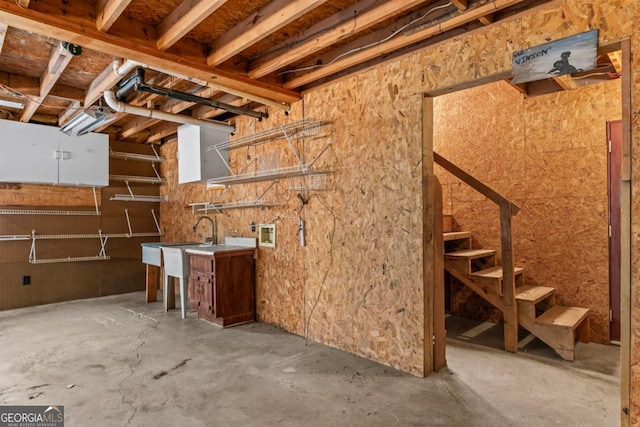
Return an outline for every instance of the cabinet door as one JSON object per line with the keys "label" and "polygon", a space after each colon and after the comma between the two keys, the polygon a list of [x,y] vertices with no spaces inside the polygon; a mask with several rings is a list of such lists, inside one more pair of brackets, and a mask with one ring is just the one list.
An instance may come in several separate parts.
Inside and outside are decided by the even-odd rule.
{"label": "cabinet door", "polygon": [[212,178],[229,175],[225,162],[228,163],[228,150],[220,150],[220,154],[215,150],[209,150],[209,147],[228,139],[228,133],[225,131],[188,124],[178,127],[178,183],[202,182]]}
{"label": "cabinet door", "polygon": [[183,125],[178,127],[178,183],[198,182],[202,180],[202,163],[200,143],[200,127],[193,125]]}
{"label": "cabinet door", "polygon": [[58,179],[58,167],[55,155],[57,148],[57,129],[45,126],[4,120],[0,120],[0,181],[5,182],[34,183],[56,183]]}
{"label": "cabinet door", "polygon": [[79,185],[100,187],[107,186],[109,182],[109,166],[108,135],[95,133],[90,133],[80,136],[71,136],[58,132],[58,150],[62,153],[59,163],[58,183],[65,185]]}

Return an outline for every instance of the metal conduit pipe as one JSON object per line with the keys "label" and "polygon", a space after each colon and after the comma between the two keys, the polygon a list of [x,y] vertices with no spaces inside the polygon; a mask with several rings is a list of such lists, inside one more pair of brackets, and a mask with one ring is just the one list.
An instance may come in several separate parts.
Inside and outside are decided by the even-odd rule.
{"label": "metal conduit pipe", "polygon": [[178,123],[189,124],[213,128],[231,133],[235,132],[235,126],[223,122],[197,119],[189,116],[168,113],[163,111],[149,109],[135,106],[117,101],[114,91],[104,91],[104,98],[107,105],[115,111],[125,113],[167,121]]}
{"label": "metal conduit pipe", "polygon": [[[123,64],[121,59],[114,60],[114,72],[123,77],[136,67],[140,67],[150,69],[182,79],[203,86],[208,87],[243,98],[268,106],[270,106],[287,111],[290,111],[290,104],[269,99],[261,96],[238,90],[232,89],[213,83],[196,78],[177,73],[132,60],[128,60]],[[116,66],[116,61],[119,61],[119,65]]]}

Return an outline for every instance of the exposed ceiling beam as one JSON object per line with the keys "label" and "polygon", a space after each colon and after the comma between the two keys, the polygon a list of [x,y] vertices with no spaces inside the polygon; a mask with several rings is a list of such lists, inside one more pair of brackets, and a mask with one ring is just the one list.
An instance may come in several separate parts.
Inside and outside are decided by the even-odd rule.
{"label": "exposed ceiling beam", "polygon": [[[210,86],[226,92],[249,98],[261,103],[268,102],[290,103],[301,99],[299,94],[276,85],[256,81],[221,70],[212,68],[206,65],[206,58],[202,57],[203,62],[159,50],[146,44],[141,44],[127,38],[104,33],[68,19],[18,7],[15,3],[4,0],[0,2],[0,21],[19,28],[63,40],[110,55],[126,57],[167,71],[179,75],[187,76],[207,82]],[[286,104],[280,106],[286,109]]]}
{"label": "exposed ceiling beam", "polygon": [[96,5],[96,26],[97,30],[107,32],[115,22],[129,5],[132,0],[99,0]]}
{"label": "exposed ceiling beam", "polygon": [[[403,48],[466,24],[494,12],[520,3],[525,0],[496,0],[468,10],[439,23],[417,28],[413,32],[398,36],[368,49],[361,50],[332,63],[296,77],[285,83],[285,88],[297,88],[338,72]],[[388,33],[385,29],[373,34],[378,34],[378,39],[382,40]],[[346,45],[343,49],[350,49]]]}
{"label": "exposed ceiling beam", "polygon": [[47,67],[40,78],[40,92],[38,97],[34,98],[29,98],[19,120],[23,122],[28,122],[37,110],[40,104],[47,96],[73,57],[66,49],[62,47],[62,42],[59,42],[52,48]]}
{"label": "exposed ceiling beam", "polygon": [[426,2],[425,0],[392,0],[384,2],[364,0],[328,18],[306,31],[302,40],[293,39],[286,41],[274,49],[275,54],[267,56],[257,61],[247,75],[251,78],[257,79],[273,72],[325,48],[341,40],[352,36],[380,22]]}
{"label": "exposed ceiling beam", "polygon": [[38,96],[40,92],[40,84],[37,78],[14,74],[4,72],[0,72],[0,83],[4,84],[16,92],[26,95]]}
{"label": "exposed ceiling beam", "polygon": [[274,0],[259,11],[251,15],[239,24],[217,39],[212,46],[212,52],[207,59],[207,63],[213,66],[218,65],[252,45],[267,37],[279,29],[327,1],[328,0]]}
{"label": "exposed ceiling beam", "polygon": [[121,139],[127,139],[144,130],[152,126],[161,122],[161,120],[147,117],[136,117],[121,127],[121,130],[118,136]]}
{"label": "exposed ceiling beam", "polygon": [[[226,112],[225,110],[213,107],[207,106],[200,106],[192,111],[192,116],[199,119],[209,119]],[[244,107],[251,102],[243,98],[239,98],[232,95],[225,95],[216,99],[216,101],[231,105],[238,107]]]}
{"label": "exposed ceiling beam", "polygon": [[468,4],[467,0],[451,0],[451,3],[455,5],[456,8],[458,8],[458,10],[463,11],[467,9],[468,8]]}
{"label": "exposed ceiling beam", "polygon": [[80,101],[73,101],[58,117],[58,126],[62,127],[70,120],[78,114],[82,108]]}
{"label": "exposed ceiling beam", "polygon": [[622,52],[619,50],[607,53],[609,59],[617,73],[621,74],[622,72]]}
{"label": "exposed ceiling beam", "polygon": [[3,47],[8,27],[6,24],[0,24],[0,52],[1,52]]}
{"label": "exposed ceiling beam", "polygon": [[199,24],[221,6],[225,4],[227,0],[184,0],[173,12],[162,21],[157,30],[158,34],[157,47],[161,50],[166,50]]}
{"label": "exposed ceiling beam", "polygon": [[479,18],[479,20],[484,26],[489,25],[494,22],[495,18],[494,13],[487,15]]}
{"label": "exposed ceiling beam", "polygon": [[571,76],[568,74],[564,74],[566,75],[556,76],[552,77],[553,81],[554,81],[564,90],[570,90],[575,89],[578,87]]}
{"label": "exposed ceiling beam", "polygon": [[153,129],[151,131],[148,138],[146,140],[147,143],[152,143],[175,134],[177,133],[178,124],[171,122],[165,122],[157,126]]}
{"label": "exposed ceiling beam", "polygon": [[[164,111],[176,114],[189,108],[197,104],[193,102],[183,101],[169,98],[161,104],[159,108]],[[197,85],[186,91],[187,92],[203,98],[211,98],[215,96],[213,95],[221,96],[222,94],[209,87],[202,87]]]}
{"label": "exposed ceiling beam", "polygon": [[70,101],[82,101],[85,96],[85,92],[83,89],[58,83],[53,86],[48,95],[48,96],[53,98],[57,98]]}

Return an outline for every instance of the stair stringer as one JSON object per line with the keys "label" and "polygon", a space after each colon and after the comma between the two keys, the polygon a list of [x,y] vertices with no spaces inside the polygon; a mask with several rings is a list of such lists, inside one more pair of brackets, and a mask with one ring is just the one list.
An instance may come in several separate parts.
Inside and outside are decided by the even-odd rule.
{"label": "stair stringer", "polygon": [[453,276],[489,303],[503,312],[505,311],[506,307],[502,300],[501,296],[496,293],[489,287],[483,286],[469,279],[468,274],[461,272],[455,268],[456,263],[449,263],[449,261],[445,261],[445,269]]}
{"label": "stair stringer", "polygon": [[559,355],[565,360],[574,361],[575,357],[575,335],[572,327],[558,325],[537,323],[530,315],[531,311],[522,308],[519,302],[518,319],[520,325],[553,349]]}

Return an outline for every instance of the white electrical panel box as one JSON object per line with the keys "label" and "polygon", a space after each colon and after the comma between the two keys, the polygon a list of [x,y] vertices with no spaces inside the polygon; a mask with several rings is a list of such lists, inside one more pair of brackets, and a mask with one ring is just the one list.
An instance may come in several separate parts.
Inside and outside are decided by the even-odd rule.
{"label": "white electrical panel box", "polygon": [[185,124],[178,127],[178,180],[179,184],[194,182],[204,182],[212,178],[227,176],[229,173],[227,166],[229,159],[228,150],[209,150],[209,147],[228,140],[228,131],[205,127],[189,124]]}
{"label": "white electrical panel box", "polygon": [[264,247],[270,247],[275,248],[276,231],[275,224],[260,224],[258,229],[259,233],[259,246]]}

